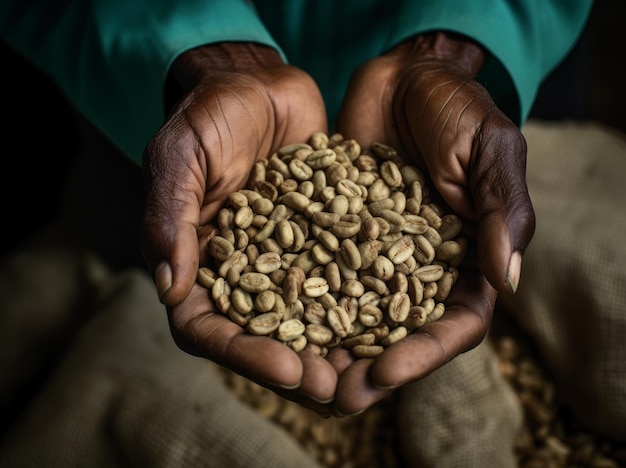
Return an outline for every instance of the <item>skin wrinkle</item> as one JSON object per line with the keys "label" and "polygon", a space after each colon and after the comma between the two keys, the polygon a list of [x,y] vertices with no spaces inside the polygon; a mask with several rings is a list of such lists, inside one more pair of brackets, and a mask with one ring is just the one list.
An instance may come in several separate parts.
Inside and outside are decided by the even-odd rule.
{"label": "skin wrinkle", "polygon": [[[205,150],[202,145],[202,140],[194,128],[193,136],[194,135],[196,142],[196,147],[202,151],[196,151],[196,161],[200,170],[201,174],[197,174],[196,177],[197,182],[196,186],[200,187],[202,183],[202,179],[206,180],[206,176],[207,168],[206,161],[202,161],[202,156],[201,152]],[[183,158],[184,163],[185,161],[185,168],[194,175],[196,173],[191,166],[187,159]],[[183,116],[187,122],[187,125],[191,128],[193,128],[191,121],[189,120],[189,116],[186,111]],[[204,198],[202,194],[198,194],[197,201],[199,206],[202,206],[202,202]]]}
{"label": "skin wrinkle", "polygon": [[458,134],[458,130],[460,121],[462,120],[462,116],[474,101],[475,101],[476,97],[474,94],[471,99],[465,104],[459,113],[455,127],[455,134]]}
{"label": "skin wrinkle", "polygon": [[[451,92],[446,100],[441,107],[434,121],[437,121],[444,110],[448,105],[448,104],[464,85],[467,84],[467,81],[463,81],[457,88]],[[448,83],[453,83],[455,81],[453,80],[452,80]],[[436,86],[435,89],[437,88]],[[429,98],[430,100],[430,95]]]}
{"label": "skin wrinkle", "polygon": [[[447,125],[447,124],[451,116],[452,111],[450,110],[447,115],[443,123],[440,127],[438,142],[438,148],[441,148],[442,146],[441,142],[446,138],[444,136]],[[442,107],[437,117],[437,121],[443,112],[444,108]],[[457,133],[455,128],[455,135]]]}
{"label": "skin wrinkle", "polygon": [[[182,112],[182,117],[186,122],[188,127],[194,129],[193,132],[197,148],[202,148],[202,141],[198,133],[194,128],[187,109]],[[195,175],[195,172],[186,158],[182,157],[181,160],[185,163],[185,167],[178,171],[182,175],[189,172]],[[207,164],[202,162],[202,155],[196,152],[196,161],[201,169],[206,173],[206,167],[202,168]],[[204,197],[202,193],[197,198],[198,205],[201,205]],[[175,193],[186,193],[186,189],[180,189],[180,184],[177,184],[179,188]],[[173,180],[184,180],[183,177],[177,177]],[[174,168],[170,167],[169,170],[174,173]],[[199,181],[201,176],[196,176]],[[179,202],[184,206],[185,202]],[[195,185],[200,186],[200,183]]]}
{"label": "skin wrinkle", "polygon": [[[236,148],[235,140],[233,136],[235,133],[232,128],[229,120],[221,118],[226,122],[227,128],[222,130],[217,123],[217,118],[207,110],[207,116],[211,121],[218,135],[217,140],[220,146],[218,154],[211,152],[209,148],[204,148],[205,153],[216,156],[210,160],[215,161],[220,161],[219,167],[213,167],[211,172],[208,167],[206,170],[208,183],[211,176],[210,172],[220,173],[225,172],[224,166],[228,166],[224,162],[224,151],[225,153],[224,142],[227,140],[231,142],[231,148]],[[218,97],[215,101],[217,107],[220,111],[220,116],[225,115],[225,105],[223,97]],[[233,98],[239,103],[242,109],[247,110],[247,106],[245,106],[244,101],[238,93],[233,92],[227,97]],[[207,184],[207,193],[219,187],[221,180],[215,180]],[[254,116],[248,114],[249,119]]]}
{"label": "skin wrinkle", "polygon": [[196,333],[197,323],[201,323],[210,318],[210,312],[206,312],[193,317],[183,323],[180,323],[181,317],[173,311],[168,311],[170,321],[172,330],[176,331],[173,336],[178,347],[179,347],[186,352],[196,356],[200,356],[200,352],[196,348],[199,341],[198,336]]}
{"label": "skin wrinkle", "polygon": [[[232,343],[237,335],[233,335],[227,342],[226,347],[216,348],[214,343],[211,339],[213,335],[219,336],[223,328],[230,326],[228,323],[222,323],[214,327],[202,327],[201,325],[208,321],[214,321],[218,323],[215,316],[215,312],[208,311],[191,318],[182,329],[187,331],[192,339],[192,343],[194,346],[200,343],[205,343],[209,346],[202,348],[207,350],[210,356],[221,355],[227,356]],[[194,348],[194,354],[200,357],[205,357],[205,353]],[[196,331],[201,329],[205,331],[201,340],[196,332]],[[207,329],[209,333],[206,332]]]}
{"label": "skin wrinkle", "polygon": [[[182,186],[180,182],[176,182],[177,189],[173,191],[167,191],[168,195],[164,200],[167,200],[169,209],[173,209],[177,212],[179,212],[181,207],[185,207],[188,203],[184,200],[175,197],[175,194],[183,193],[188,193],[188,191],[180,188]],[[192,221],[191,224],[196,225]]]}
{"label": "skin wrinkle", "polygon": [[[275,115],[276,113],[276,104],[273,98],[270,93],[263,94],[252,88],[260,100],[264,100],[266,97],[271,103],[271,107]],[[238,93],[233,93],[233,96],[238,100],[244,110],[248,111],[248,116],[250,120],[254,120],[255,116],[251,114],[248,110],[248,108],[245,104],[245,102]],[[260,150],[260,148],[262,147],[261,141],[263,137],[266,132],[262,132],[258,134],[256,147]],[[259,150],[259,154],[255,155],[255,161],[262,157]],[[269,117],[266,122],[270,122]],[[229,134],[233,135],[232,130]],[[233,148],[236,146],[233,142]],[[273,78],[272,82],[276,80]],[[267,123],[265,130],[267,130]],[[233,140],[231,137],[231,143]]]}
{"label": "skin wrinkle", "polygon": [[[223,157],[224,153],[224,146],[222,140],[222,133],[216,119],[206,107],[206,103],[204,105],[207,114],[218,136],[217,140],[219,145],[219,153],[217,156],[207,148],[203,148],[206,154],[211,154],[212,167],[216,158],[220,163],[220,167],[215,171],[219,173],[222,172],[222,166],[224,166],[224,161]],[[226,123],[228,128],[230,125],[229,121],[224,118],[225,113],[222,104],[222,97],[218,97],[215,101],[217,107],[220,111],[221,120]],[[219,181],[209,184],[205,193],[208,193],[210,188],[217,186]],[[210,170],[207,166],[207,182],[211,175],[209,174]],[[227,134],[232,134],[229,130]],[[232,144],[232,138],[230,138],[231,142]]]}
{"label": "skin wrinkle", "polygon": [[449,80],[449,81],[442,83],[439,84],[434,87],[431,88],[423,107],[422,120],[424,120],[424,113],[428,107],[428,105],[431,99],[439,88],[443,87],[454,81],[455,80]]}
{"label": "skin wrinkle", "polygon": [[[472,97],[466,104],[462,109],[457,118],[455,129],[455,135],[458,135],[459,124],[462,119],[463,114],[470,106],[474,101],[476,97]],[[457,161],[459,168],[455,173],[462,172],[460,173],[464,174],[466,169],[461,163],[463,160],[462,156],[455,153],[453,156],[452,161]],[[442,178],[441,181],[442,186],[448,184],[455,186],[459,186],[460,185],[455,179],[451,178]],[[439,141],[441,142],[443,138],[443,132],[441,132]]]}
{"label": "skin wrinkle", "polygon": [[[437,116],[438,119],[448,103],[449,103],[453,96],[459,92],[459,90],[469,83],[468,80],[464,80],[455,90],[448,98],[445,104],[441,108],[440,112]],[[436,89],[438,88],[454,82],[454,80],[449,80],[448,82],[442,83],[431,90],[428,96],[424,109],[426,109],[428,102],[435,93]],[[455,186],[459,185],[452,180],[448,181],[448,182]],[[440,132],[440,136],[439,141],[443,140],[443,132]],[[441,184],[445,184],[447,182],[442,179]],[[405,110],[405,115],[407,115],[408,110]],[[424,113],[422,113],[422,121],[424,116]],[[469,106],[469,102],[465,107]],[[435,126],[434,122],[432,126]]]}
{"label": "skin wrinkle", "polygon": [[[438,187],[441,192],[443,192],[442,188],[446,186],[451,186],[454,191],[458,190],[463,191],[462,184],[458,182],[453,178],[440,178],[437,172],[435,170],[432,180],[434,184]],[[452,157],[446,161],[446,165],[450,167],[450,163],[455,162],[459,163],[462,159],[459,159],[456,154],[452,154]],[[449,120],[451,112],[450,112],[440,132],[439,143],[444,139],[444,129],[448,120]],[[458,172],[461,172],[461,179],[464,172],[463,168],[460,164],[460,171],[453,171],[454,174],[450,175],[458,174]],[[448,174],[448,171],[443,172]]]}

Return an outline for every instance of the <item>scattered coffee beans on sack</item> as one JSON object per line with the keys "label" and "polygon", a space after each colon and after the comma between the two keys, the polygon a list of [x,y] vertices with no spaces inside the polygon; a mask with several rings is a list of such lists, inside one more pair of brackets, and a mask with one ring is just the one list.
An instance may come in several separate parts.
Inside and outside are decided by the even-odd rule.
{"label": "scattered coffee beans on sack", "polygon": [[297,352],[307,347],[324,356],[330,347],[341,345],[352,350],[355,357],[373,357],[425,324],[440,318],[445,313],[445,301],[458,276],[458,267],[466,253],[467,241],[461,234],[462,222],[456,215],[446,212],[430,198],[425,175],[415,167],[407,164],[393,148],[377,142],[365,150],[354,140],[346,140],[339,134],[314,133],[308,142],[284,146],[267,159],[255,163],[246,188],[231,194],[216,218],[218,232],[209,239],[208,250],[214,265],[199,267],[198,282],[208,289],[219,311],[252,334],[269,336],[284,342]]}

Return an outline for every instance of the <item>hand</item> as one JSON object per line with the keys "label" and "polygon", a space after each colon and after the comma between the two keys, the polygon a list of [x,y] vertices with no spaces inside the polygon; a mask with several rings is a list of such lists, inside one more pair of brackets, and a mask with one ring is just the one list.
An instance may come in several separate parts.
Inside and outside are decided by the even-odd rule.
{"label": "hand", "polygon": [[459,281],[446,303],[447,308],[443,318],[424,327],[390,348],[377,358],[351,364],[343,355],[337,367],[341,372],[335,404],[340,412],[351,413],[363,409],[386,395],[391,389],[423,377],[459,354],[477,345],[485,336],[491,321],[497,292],[514,292],[519,278],[521,258],[534,232],[534,215],[525,180],[526,144],[521,132],[497,107],[485,89],[473,79],[484,60],[484,51],[475,43],[450,34],[436,33],[414,38],[362,66],[352,79],[338,119],[338,131],[348,138],[354,138],[365,147],[377,140],[390,144],[411,158],[411,162],[427,172],[437,191],[452,210],[463,217],[467,225],[477,224],[477,256],[473,254],[462,268]]}
{"label": "hand", "polygon": [[146,190],[146,203],[142,228],[142,247],[147,265],[154,276],[161,302],[166,305],[174,339],[184,351],[207,358],[261,383],[275,388],[290,398],[318,408],[314,400],[332,400],[337,378],[335,370],[322,358],[303,353],[298,355],[272,338],[251,336],[216,309],[207,291],[195,283],[199,265],[207,263],[207,239],[214,227],[212,223],[229,194],[244,187],[254,163],[286,144],[305,141],[316,131],[327,131],[326,113],[320,93],[312,79],[302,71],[283,63],[276,51],[259,45],[235,43],[222,43],[192,50],[181,55],[172,66],[170,79],[178,86],[181,98],[146,149],[143,167]]}

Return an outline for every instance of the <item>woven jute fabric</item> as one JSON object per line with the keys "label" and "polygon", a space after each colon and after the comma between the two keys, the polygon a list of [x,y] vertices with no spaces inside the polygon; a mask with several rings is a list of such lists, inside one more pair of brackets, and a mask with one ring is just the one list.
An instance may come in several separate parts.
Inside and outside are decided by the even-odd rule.
{"label": "woven jute fabric", "polygon": [[533,121],[523,129],[528,143],[528,184],[537,219],[535,236],[524,258],[519,289],[513,297],[500,296],[500,304],[534,340],[555,380],[559,397],[584,424],[610,437],[626,442],[626,245],[623,240],[626,229],[626,136],[601,124],[568,122],[560,123]]}
{"label": "woven jute fabric", "polygon": [[[3,424],[0,445],[0,466],[17,467],[137,467],[278,467],[335,466],[500,467],[515,466],[513,440],[522,423],[519,401],[499,373],[489,340],[423,379],[401,389],[388,400],[355,417],[326,420],[212,364],[182,352],[173,343],[162,304],[158,302],[152,281],[144,271],[135,269],[111,270],[100,257],[73,240],[77,227],[62,223],[42,232],[0,263],[0,296],[4,301],[0,320],[0,408]],[[623,136],[596,124],[530,122],[524,129],[529,145],[528,180],[538,220],[536,237],[524,260],[521,285],[516,296],[500,298],[499,307],[537,343],[543,360],[558,380],[558,395],[593,429],[614,437],[623,437],[626,418],[625,358],[626,249],[620,241],[625,225],[626,149]]]}

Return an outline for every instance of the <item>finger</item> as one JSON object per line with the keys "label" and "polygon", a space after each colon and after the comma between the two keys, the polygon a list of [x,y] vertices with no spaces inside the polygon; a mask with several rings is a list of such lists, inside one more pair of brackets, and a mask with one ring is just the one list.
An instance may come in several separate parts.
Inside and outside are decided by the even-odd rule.
{"label": "finger", "polygon": [[293,390],[301,385],[304,367],[299,355],[279,341],[269,337],[251,335],[231,320],[215,310],[207,290],[199,285],[195,285],[186,299],[180,304],[169,309],[170,328],[179,347],[188,353],[209,359],[266,386],[272,386]]}
{"label": "finger", "polygon": [[299,388],[299,393],[319,403],[328,403],[334,399],[337,382],[337,373],[327,360],[317,354],[307,350],[298,353],[304,369],[300,387]]}
{"label": "finger", "polygon": [[152,210],[144,216],[142,240],[143,255],[150,269],[152,270],[160,301],[167,306],[172,306],[180,303],[187,295],[195,281],[199,265],[198,234],[196,224],[180,218],[175,220],[176,213],[172,213],[172,218],[166,222],[158,220],[159,216]]}
{"label": "finger", "polygon": [[344,416],[357,414],[379,402],[391,394],[394,389],[384,389],[378,386],[373,385],[370,376],[370,370],[374,360],[363,358],[356,361],[343,371],[339,380],[334,405],[336,416]]}
{"label": "finger", "polygon": [[333,411],[332,402],[324,403],[317,401],[305,395],[303,395],[296,391],[291,391],[273,387],[267,387],[278,395],[286,400],[293,402],[316,413],[320,416],[326,418],[333,416]]}
{"label": "finger", "polygon": [[529,201],[520,205],[492,211],[481,217],[478,240],[478,246],[480,254],[480,264],[490,282],[499,292],[508,293],[514,293],[518,286],[521,274],[521,267],[523,255],[534,230],[534,219]]}
{"label": "finger", "polygon": [[369,370],[373,361],[372,359],[355,359],[351,351],[343,347],[336,347],[331,350],[325,359],[334,367],[339,375],[339,380],[335,397],[333,415],[340,417],[359,413],[387,397],[393,391],[373,385],[369,375]]}
{"label": "finger", "polygon": [[327,360],[316,353],[306,350],[304,350],[298,353],[303,365],[303,376],[299,387],[293,390],[277,388],[272,389],[284,398],[297,403],[316,412],[320,415],[325,416],[331,416],[332,404],[335,396],[337,381],[337,374]]}
{"label": "finger", "polygon": [[355,360],[354,356],[351,351],[343,346],[337,346],[330,349],[328,355],[327,353],[326,359],[333,367],[338,375],[342,374]]}
{"label": "finger", "polygon": [[191,354],[207,358],[247,378],[287,399],[326,416],[331,414],[329,402],[333,400],[336,391],[337,373],[327,361],[317,354],[305,350],[297,354],[288,347],[273,338],[251,335],[229,319],[215,312],[206,290],[198,286],[193,288],[191,293],[184,303],[171,309],[169,316],[173,335],[179,347]]}
{"label": "finger", "polygon": [[[148,267],[153,273],[160,301],[169,307],[181,302],[187,295],[195,282],[199,265],[198,232],[200,205],[204,191],[199,181],[204,180],[198,167],[190,167],[180,161],[189,160],[189,154],[176,154],[175,145],[170,146],[160,141],[158,137],[150,144],[154,148],[165,147],[169,148],[167,157],[159,158],[159,153],[154,153],[153,159],[147,159],[144,165],[144,178],[146,189],[146,196],[142,224],[141,245],[144,258]],[[177,165],[190,169],[182,175]],[[185,153],[193,153],[192,149]]]}
{"label": "finger", "polygon": [[496,297],[495,291],[477,269],[468,270],[462,269],[459,274],[459,278],[446,302],[446,311],[441,318],[424,326],[410,334],[402,340],[387,348],[372,364],[370,374],[373,384],[385,389],[392,389],[426,376],[458,355],[471,349],[479,344],[487,333],[491,320]]}

